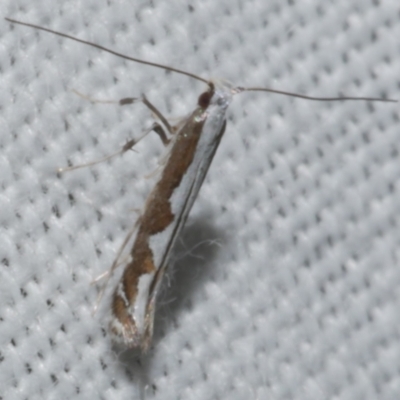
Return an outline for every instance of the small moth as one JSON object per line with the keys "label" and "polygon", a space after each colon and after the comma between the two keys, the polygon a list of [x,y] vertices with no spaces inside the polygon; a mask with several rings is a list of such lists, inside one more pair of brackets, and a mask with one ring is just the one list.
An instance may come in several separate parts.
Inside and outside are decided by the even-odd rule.
{"label": "small moth", "polygon": [[[292,96],[308,100],[329,101],[359,100],[366,101],[396,102],[396,100],[364,97],[344,97],[322,98],[308,96],[266,88],[252,88],[234,87],[227,84],[207,80],[188,72],[167,66],[129,57],[93,43],[42,27],[5,18],[7,21],[41,30],[88,45],[131,61],[159,68],[191,77],[207,84],[207,89],[199,96],[196,108],[186,119],[176,126],[171,126],[159,111],[144,96],[142,101],[158,118],[162,124],[156,123],[149,130],[154,130],[169,148],[169,152],[156,184],[148,197],[142,214],[137,224],[136,235],[121,279],[112,295],[110,331],[114,341],[127,347],[147,351],[151,343],[157,295],[168,265],[171,251],[193,205],[226,128],[226,113],[234,95],[247,91],[260,91]],[[121,105],[134,103],[137,99],[130,98],[119,100]],[[118,154],[122,153],[133,147],[136,142],[130,141]],[[120,253],[133,235],[133,230],[126,239]],[[111,268],[110,274],[118,263],[119,255]]]}

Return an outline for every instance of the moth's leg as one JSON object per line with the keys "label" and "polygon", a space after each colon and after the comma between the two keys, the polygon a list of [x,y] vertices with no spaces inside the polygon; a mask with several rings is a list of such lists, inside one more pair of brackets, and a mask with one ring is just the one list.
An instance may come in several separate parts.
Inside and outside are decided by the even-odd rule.
{"label": "moth's leg", "polygon": [[[168,121],[160,111],[143,95],[141,99],[133,98],[124,98],[118,101],[120,105],[125,105],[132,104],[139,100],[151,111],[156,118],[158,118],[167,130],[169,134],[173,135],[175,132],[174,126],[173,128]],[[159,124],[159,128],[156,132],[155,128],[154,130],[159,136],[165,146],[168,145],[169,141],[165,132]]]}
{"label": "moth's leg", "polygon": [[[175,133],[174,127],[170,125],[168,121],[160,111],[142,94],[142,98],[131,97],[123,98],[117,101],[113,100],[105,100],[95,99],[79,92],[75,90],[73,90],[74,93],[87,100],[93,103],[112,104],[119,104],[120,106],[129,105],[133,104],[140,101],[152,112],[155,117],[159,119],[164,126],[171,135]],[[153,129],[159,136],[162,142],[165,146],[170,142],[161,126],[157,125],[157,129]]]}
{"label": "moth's leg", "polygon": [[117,151],[102,158],[94,161],[78,165],[58,168],[56,172],[61,173],[78,169],[85,167],[89,167],[103,162],[111,159],[119,155],[123,154],[129,150],[134,150],[133,147],[149,133],[154,130],[158,135],[159,127],[159,123],[155,123],[148,129],[146,129],[138,139],[132,139],[126,142],[126,143],[122,148]]}
{"label": "moth's leg", "polygon": [[[161,112],[143,95],[141,100],[152,112],[155,117],[158,118],[163,125],[168,131],[168,133],[172,136],[178,131],[186,120],[186,118],[182,119],[175,125],[171,125]],[[170,139],[168,139],[164,130],[162,126],[158,124],[157,128],[153,129],[159,136],[165,145],[167,145],[170,143]],[[168,151],[160,161],[159,159],[159,166],[160,167],[145,177],[148,178],[156,174],[160,170],[167,160],[169,156],[169,147]],[[130,104],[130,102],[134,101],[134,98],[128,98],[120,100],[125,104]]]}
{"label": "moth's leg", "polygon": [[[143,131],[141,136],[137,139],[131,139],[119,150],[109,155],[97,160],[91,162],[73,166],[58,168],[57,172],[61,173],[85,167],[89,167],[109,160],[119,155],[122,155],[129,150],[133,150],[133,147],[153,130],[159,137],[165,147],[169,144],[170,140],[167,136],[162,126],[155,121],[150,128]],[[136,103],[134,102],[142,101],[163,124],[167,127],[168,131],[173,130],[172,129],[165,117],[143,96],[143,99],[135,98],[126,98],[118,101],[106,100],[101,100],[92,98],[74,90],[73,91],[74,93],[87,100],[93,103],[114,104],[126,105]]]}

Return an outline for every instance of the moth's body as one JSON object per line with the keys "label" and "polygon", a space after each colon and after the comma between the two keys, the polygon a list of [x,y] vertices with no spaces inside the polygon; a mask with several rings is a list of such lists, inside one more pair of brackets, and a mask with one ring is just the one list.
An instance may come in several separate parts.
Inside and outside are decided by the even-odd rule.
{"label": "moth's body", "polygon": [[185,222],[199,191],[224,131],[226,122],[225,118],[226,110],[231,101],[232,96],[231,89],[221,86],[216,88],[212,83],[209,90],[200,96],[198,106],[173,136],[169,154],[158,181],[148,197],[139,224],[135,240],[130,255],[130,260],[114,293],[112,301],[112,318],[110,326],[114,340],[131,348],[147,349],[151,341],[156,298],[162,278],[168,265],[171,250]]}
{"label": "moth's body", "polygon": [[[199,97],[198,106],[173,136],[169,155],[157,183],[147,199],[144,211],[140,221],[128,264],[114,293],[112,303],[111,333],[116,341],[132,348],[148,349],[152,335],[156,296],[163,276],[167,267],[171,250],[184,224],[197,195],[224,132],[226,122],[225,115],[233,94],[247,91],[268,92],[315,101],[338,101],[351,100],[381,102],[398,102],[392,99],[368,97],[315,97],[268,88],[253,87],[241,88],[216,87],[213,83],[199,76],[183,70],[124,55],[99,45],[59,32],[32,24],[5,18],[9,22],[26,26],[50,33],[82,43],[130,61],[181,74],[208,84],[209,90]],[[122,153],[132,147],[135,141],[131,141],[118,154]],[[130,104],[133,99],[123,99],[120,104]],[[154,107],[144,99],[144,103],[154,112]],[[168,125],[164,117],[160,114],[159,119]],[[158,132],[162,140],[166,134]],[[76,168],[65,168],[58,171],[63,171]]]}

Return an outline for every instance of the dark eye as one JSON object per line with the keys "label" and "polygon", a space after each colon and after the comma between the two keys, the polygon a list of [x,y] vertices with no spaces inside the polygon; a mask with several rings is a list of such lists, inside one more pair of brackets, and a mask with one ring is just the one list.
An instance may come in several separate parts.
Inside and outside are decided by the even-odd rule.
{"label": "dark eye", "polygon": [[198,99],[198,104],[201,108],[206,109],[209,105],[212,95],[213,94],[209,91],[208,91],[201,94]]}

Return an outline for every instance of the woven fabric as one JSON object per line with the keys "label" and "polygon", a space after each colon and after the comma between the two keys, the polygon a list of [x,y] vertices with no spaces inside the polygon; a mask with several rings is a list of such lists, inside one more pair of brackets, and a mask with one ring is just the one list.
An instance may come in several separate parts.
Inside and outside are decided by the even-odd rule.
{"label": "woven fabric", "polygon": [[[400,398],[400,333],[398,311],[400,304],[399,104],[365,102],[315,102],[264,93],[237,94],[228,112],[227,130],[173,257],[172,268],[163,287],[156,316],[154,343],[148,355],[139,360],[131,354],[116,354],[107,333],[110,296],[118,270],[95,314],[97,287],[91,281],[109,269],[124,238],[133,225],[153,182],[150,175],[165,152],[158,138],[149,134],[133,151],[98,165],[58,175],[57,168],[98,159],[114,152],[152,123],[152,117],[143,105],[93,104],[72,91],[106,101],[145,94],[168,118],[181,117],[192,111],[205,85],[187,77],[128,62],[80,44],[4,21],[0,21],[0,150],[0,400],[129,399],[277,399],[395,400]],[[303,1],[261,0],[152,1],[2,0],[0,15],[46,26],[114,49],[122,53],[181,68],[207,78],[225,79],[237,85],[269,87],[316,96],[368,96],[400,98],[398,87],[400,64],[399,49],[400,26],[398,1],[346,0]]]}

